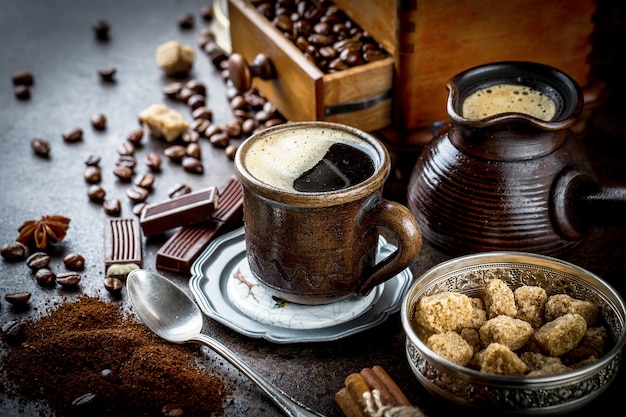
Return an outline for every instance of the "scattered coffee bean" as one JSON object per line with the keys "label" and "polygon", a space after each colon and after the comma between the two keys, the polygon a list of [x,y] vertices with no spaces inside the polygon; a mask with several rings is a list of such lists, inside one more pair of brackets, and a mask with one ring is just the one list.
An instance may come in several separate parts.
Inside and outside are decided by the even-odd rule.
{"label": "scattered coffee bean", "polygon": [[186,146],[186,154],[187,156],[197,158],[195,159],[200,159],[202,153],[200,145],[197,143],[191,143]]}
{"label": "scattered coffee bean", "polygon": [[87,394],[82,395],[72,400],[72,406],[75,407],[79,408],[88,407],[92,406],[95,402],[97,398],[95,394],[91,393],[87,393]]}
{"label": "scattered coffee bean", "polygon": [[230,143],[230,139],[229,135],[223,132],[219,133],[217,133],[210,136],[209,140],[212,145],[217,148],[226,148]]}
{"label": "scattered coffee bean", "polygon": [[191,13],[185,13],[180,16],[178,20],[178,24],[181,29],[189,29],[193,28],[195,20],[194,15]]}
{"label": "scattered coffee bean", "polygon": [[81,141],[83,138],[83,131],[81,128],[77,127],[63,133],[62,136],[65,142],[69,143],[73,143]]}
{"label": "scattered coffee bean", "polygon": [[223,131],[222,127],[218,125],[214,124],[212,124],[205,130],[204,135],[205,137],[209,138],[214,135],[218,133],[222,133]]}
{"label": "scattered coffee bean", "polygon": [[127,136],[127,141],[136,146],[138,146],[141,142],[144,136],[144,129],[140,128],[139,128],[132,130]]}
{"label": "scattered coffee bean", "polygon": [[32,139],[30,143],[31,147],[36,154],[43,157],[48,157],[50,152],[51,148],[50,142],[42,138],[37,137]]}
{"label": "scattered coffee bean", "polygon": [[147,189],[139,186],[134,186],[127,189],[126,192],[127,197],[133,202],[136,203],[144,202],[148,196],[149,192]]}
{"label": "scattered coffee bean", "polygon": [[104,278],[104,286],[106,290],[112,293],[119,293],[123,287],[123,282],[118,278],[109,276]]}
{"label": "scattered coffee bean", "polygon": [[98,130],[102,130],[106,129],[107,121],[107,120],[106,116],[102,113],[96,113],[91,116],[90,121],[91,124],[94,129]]}
{"label": "scattered coffee bean", "polygon": [[51,256],[44,252],[35,252],[26,258],[26,263],[29,268],[33,270],[38,270],[38,269],[47,267],[51,260]]}
{"label": "scattered coffee bean", "polygon": [[233,160],[235,159],[235,156],[238,149],[238,145],[232,144],[231,144],[227,146],[224,151],[226,156],[230,159]]}
{"label": "scattered coffee bean", "polygon": [[168,195],[170,198],[174,198],[185,194],[191,193],[192,191],[191,187],[185,184],[177,184],[177,185],[168,190]]}
{"label": "scattered coffee bean", "polygon": [[213,113],[208,107],[204,106],[197,108],[193,110],[192,114],[192,118],[195,119],[203,119],[207,120],[211,122],[213,118]]}
{"label": "scattered coffee bean", "polygon": [[121,213],[121,202],[117,199],[112,199],[108,200],[103,201],[103,208],[106,214],[110,216],[119,216]]}
{"label": "scattered coffee bean", "polygon": [[85,259],[81,254],[75,253],[71,253],[66,255],[63,259],[64,264],[68,269],[75,270],[80,270],[84,269],[85,263]]}
{"label": "scattered coffee bean", "polygon": [[212,4],[201,7],[200,14],[205,21],[210,21],[212,20],[214,16],[214,12]]}
{"label": "scattered coffee bean", "polygon": [[6,260],[12,262],[24,260],[26,256],[27,250],[26,246],[19,242],[16,241],[3,245],[0,251],[1,256]]}
{"label": "scattered coffee bean", "polygon": [[151,189],[153,185],[155,180],[155,176],[151,173],[144,173],[146,174],[141,174],[137,175],[134,179],[134,184],[145,189],[149,190]]}
{"label": "scattered coffee bean", "polygon": [[16,293],[11,293],[5,294],[5,300],[14,305],[23,305],[27,303],[30,299],[31,297],[31,293],[29,292],[14,292]]}
{"label": "scattered coffee bean", "polygon": [[191,97],[197,93],[195,91],[191,89],[186,87],[182,87],[177,96],[177,99],[186,104],[190,97]]}
{"label": "scattered coffee bean", "polygon": [[180,417],[184,416],[184,411],[182,407],[178,405],[174,404],[166,404],[162,409],[162,413],[164,417]]}
{"label": "scattered coffee bean", "polygon": [[34,84],[34,77],[32,73],[27,71],[18,71],[20,72],[16,72],[12,75],[12,79],[13,85],[18,86],[18,85],[31,86]]}
{"label": "scattered coffee bean", "polygon": [[64,287],[73,287],[79,284],[82,278],[80,274],[75,272],[65,272],[57,274],[56,278],[56,282],[60,285]]}
{"label": "scattered coffee bean", "polygon": [[88,199],[89,197],[90,201],[96,202],[100,203],[104,201],[106,194],[106,190],[105,192],[104,188],[99,185],[94,184],[89,187],[87,191]]}
{"label": "scattered coffee bean", "polygon": [[170,98],[175,99],[177,99],[179,94],[183,87],[183,85],[179,82],[171,82],[164,86],[162,89],[163,94]]}
{"label": "scattered coffee bean", "polygon": [[114,174],[120,181],[125,182],[129,182],[131,179],[133,175],[133,170],[129,167],[125,165],[119,165],[114,168],[113,172]]}
{"label": "scattered coffee bean", "polygon": [[115,73],[116,75],[117,69],[114,67],[109,67],[105,68],[102,68],[98,69],[98,74],[100,77],[102,81],[110,82],[114,81]]}
{"label": "scattered coffee bean", "polygon": [[108,368],[107,369],[103,369],[101,372],[101,378],[106,381],[109,382],[114,383],[118,383],[120,382],[120,378],[118,373],[112,369]]}
{"label": "scattered coffee bean", "polygon": [[38,283],[43,286],[52,286],[56,281],[56,275],[53,271],[48,268],[42,268],[37,270],[35,274],[35,278]]}
{"label": "scattered coffee bean", "polygon": [[30,98],[31,97],[30,88],[27,86],[23,85],[19,85],[14,88],[14,93],[15,97],[19,99],[26,100]]}
{"label": "scattered coffee bean", "polygon": [[151,171],[157,172],[160,171],[162,162],[162,158],[161,157],[158,153],[154,152],[151,152],[146,155],[145,159],[145,163]]}
{"label": "scattered coffee bean", "polygon": [[100,162],[101,159],[99,155],[93,154],[91,154],[87,156],[84,161],[85,165],[90,166],[98,166]]}
{"label": "scattered coffee bean", "polygon": [[20,322],[15,320],[12,320],[7,322],[2,325],[2,331],[6,339],[11,342],[15,342],[19,340],[23,335],[22,330],[22,326]]}
{"label": "scattered coffee bean", "polygon": [[188,129],[188,130],[184,132],[181,136],[181,140],[185,143],[196,143],[199,141],[200,137],[200,132],[196,130],[192,129]]}
{"label": "scattered coffee bean", "polygon": [[116,167],[126,167],[130,169],[132,171],[135,167],[137,162],[135,157],[133,156],[135,155],[120,155],[117,160],[116,163]]}
{"label": "scattered coffee bean", "polygon": [[241,122],[238,120],[234,119],[234,120],[227,121],[224,125],[224,130],[229,137],[234,138],[239,137],[241,134],[242,129],[241,128]]}
{"label": "scattered coffee bean", "polygon": [[193,110],[195,110],[201,107],[205,107],[206,103],[206,100],[204,96],[200,94],[195,94],[188,98],[189,99],[185,103]]}
{"label": "scattered coffee bean", "polygon": [[185,171],[196,174],[202,174],[204,171],[204,167],[202,161],[195,157],[190,156],[186,156],[182,159],[181,164]]}
{"label": "scattered coffee bean", "polygon": [[132,143],[128,142],[123,142],[117,146],[117,153],[122,156],[130,156],[134,155],[135,151],[135,147]]}
{"label": "scattered coffee bean", "polygon": [[186,153],[186,149],[184,146],[178,145],[172,145],[168,147],[164,150],[164,152],[165,156],[174,161],[180,161],[185,157]]}
{"label": "scattered coffee bean", "polygon": [[100,183],[102,179],[101,170],[98,166],[90,165],[88,166],[87,166],[83,173],[83,176],[86,182],[90,184],[96,184]]}
{"label": "scattered coffee bean", "polygon": [[141,215],[143,211],[147,205],[147,204],[148,203],[143,202],[133,205],[132,209],[133,213],[137,216],[141,216]]}
{"label": "scattered coffee bean", "polygon": [[185,83],[185,87],[194,91],[198,94],[203,95],[201,96],[206,96],[207,92],[207,88],[205,84],[201,81],[196,79],[191,79]]}
{"label": "scattered coffee bean", "polygon": [[94,32],[97,39],[100,40],[109,40],[110,24],[108,21],[103,19],[99,19],[92,23],[92,28]]}

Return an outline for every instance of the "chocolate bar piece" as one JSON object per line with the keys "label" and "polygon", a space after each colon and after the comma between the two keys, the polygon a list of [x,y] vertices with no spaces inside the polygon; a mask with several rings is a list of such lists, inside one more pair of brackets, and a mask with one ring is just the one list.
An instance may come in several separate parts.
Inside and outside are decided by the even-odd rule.
{"label": "chocolate bar piece", "polygon": [[140,219],[140,224],[143,231],[146,236],[152,236],[180,226],[184,226],[210,220],[218,204],[218,194],[215,187],[210,187],[198,191],[182,195],[178,197],[157,203],[147,205],[142,212]]}
{"label": "chocolate bar piece", "polygon": [[104,236],[105,237],[104,246],[104,254],[105,270],[108,270],[113,265],[135,265],[140,268],[142,267],[142,245],[141,234],[137,220],[134,218],[111,218],[106,220]]}
{"label": "chocolate bar piece", "polygon": [[242,216],[243,204],[243,189],[237,178],[233,176],[219,190],[219,205],[211,220],[197,224],[185,226],[176,232],[159,250],[156,255],[156,265],[158,269],[168,270],[188,275],[192,264],[213,238],[235,227]]}

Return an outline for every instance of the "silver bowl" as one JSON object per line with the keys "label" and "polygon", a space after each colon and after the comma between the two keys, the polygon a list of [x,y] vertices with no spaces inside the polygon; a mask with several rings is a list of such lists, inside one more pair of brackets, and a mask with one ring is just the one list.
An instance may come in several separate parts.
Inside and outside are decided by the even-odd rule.
{"label": "silver bowl", "polygon": [[[427,271],[413,283],[403,300],[401,311],[401,319],[406,336],[406,352],[409,364],[418,381],[430,392],[463,406],[499,412],[532,415],[545,415],[569,412],[586,405],[600,395],[615,378],[619,370],[623,349],[626,342],[625,330],[626,312],[624,300],[611,286],[595,275],[575,265],[548,256],[517,252],[488,252],[460,257],[442,263]],[[506,376],[489,374],[458,365],[444,359],[429,349],[419,337],[413,320],[417,303],[421,297],[447,291],[455,291],[471,296],[478,296],[485,283],[494,278],[502,279],[513,289],[523,285],[541,286],[549,294],[564,293],[579,299],[592,301],[598,306],[614,345],[605,355],[593,364],[561,374],[538,377]]]}

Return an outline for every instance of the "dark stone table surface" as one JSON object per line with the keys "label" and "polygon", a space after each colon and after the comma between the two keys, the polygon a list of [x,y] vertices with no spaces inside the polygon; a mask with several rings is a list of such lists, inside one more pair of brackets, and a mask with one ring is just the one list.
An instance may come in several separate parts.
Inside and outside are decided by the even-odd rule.
{"label": "dark stone table surface", "polygon": [[[72,218],[68,236],[56,249],[59,254],[80,252],[87,260],[79,292],[105,299],[110,296],[103,287],[103,223],[107,216],[99,205],[87,201],[83,159],[91,153],[102,155],[103,186],[123,202],[122,216],[132,216],[130,202],[124,194],[126,186],[116,181],[110,170],[117,157],[116,148],[138,124],[138,113],[153,103],[167,102],[160,88],[170,81],[155,64],[154,56],[157,45],[173,39],[195,46],[198,55],[191,76],[208,84],[208,106],[213,110],[215,123],[224,123],[233,117],[227,101],[225,84],[206,56],[198,50],[197,39],[203,23],[198,17],[194,30],[181,31],[176,21],[183,12],[197,13],[209,0],[117,0],[96,2],[64,0],[4,0],[0,6],[0,244],[15,240],[20,223],[49,214],[59,213]],[[214,335],[270,380],[296,398],[328,416],[342,416],[333,398],[349,374],[378,364],[384,366],[412,402],[432,417],[457,412],[472,415],[471,410],[461,410],[433,397],[417,383],[406,361],[400,316],[397,312],[376,328],[333,342],[280,344],[249,338],[207,318],[204,330]],[[608,100],[588,117],[583,139],[599,178],[626,182],[626,134],[624,66],[617,65],[623,50],[626,13],[622,2],[599,1],[594,51],[590,57],[594,78],[607,84]],[[37,286],[24,262],[10,263],[0,260],[0,322],[36,317],[52,303],[79,296]],[[603,277],[622,294],[626,295],[626,231],[620,228],[595,228],[574,252],[563,257]],[[172,186],[184,182],[194,189],[220,184],[233,172],[231,160],[204,140],[202,144],[205,172],[201,175],[187,173],[175,164],[166,161],[149,201],[163,200]],[[236,387],[224,414],[229,416],[276,415],[281,414],[259,391],[232,367],[224,364],[222,372]],[[571,415],[589,416],[600,408],[615,409],[622,407],[626,371],[623,367],[616,381],[598,400]],[[10,76],[17,71],[31,71],[36,78],[29,101],[15,98]],[[447,258],[426,245],[412,269],[416,276]],[[35,415],[34,408],[21,408],[0,389],[0,415]],[[29,310],[19,312],[4,300],[4,294],[18,291],[32,291]],[[144,240],[144,264],[147,269],[155,266],[155,252],[169,235]],[[52,142],[51,157],[44,160],[33,153],[28,142],[37,135]],[[92,21],[103,18],[112,23],[110,41],[97,42],[91,28]],[[85,130],[81,143],[64,144],[61,133],[76,126]],[[108,128],[100,133],[92,129],[88,119],[95,112],[107,114]],[[101,83],[96,70],[112,66],[117,67],[116,83]],[[151,150],[162,151],[167,144],[152,138],[146,138],[137,158]],[[189,277],[166,273],[183,287]],[[4,341],[0,341],[0,354],[8,348]],[[128,303],[125,292],[121,302]]]}

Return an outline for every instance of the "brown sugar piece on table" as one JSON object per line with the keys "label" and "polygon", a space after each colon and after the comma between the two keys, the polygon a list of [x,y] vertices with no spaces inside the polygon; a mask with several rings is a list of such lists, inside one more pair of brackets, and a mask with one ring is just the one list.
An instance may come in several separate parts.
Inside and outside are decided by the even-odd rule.
{"label": "brown sugar piece on table", "polygon": [[359,373],[350,374],[345,380],[345,386],[335,394],[335,401],[347,417],[367,417],[375,415],[383,415],[382,412],[387,412],[391,415],[401,415],[405,417],[424,417],[423,413],[416,408],[412,407],[409,401],[401,390],[385,370],[377,365],[371,368],[365,368]]}

